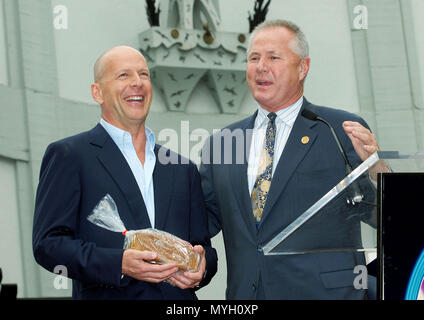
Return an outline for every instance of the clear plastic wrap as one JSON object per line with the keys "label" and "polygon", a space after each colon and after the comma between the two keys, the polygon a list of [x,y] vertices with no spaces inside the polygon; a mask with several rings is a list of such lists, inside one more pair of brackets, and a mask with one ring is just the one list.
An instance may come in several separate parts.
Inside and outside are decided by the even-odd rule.
{"label": "clear plastic wrap", "polygon": [[194,251],[192,245],[188,242],[181,239],[167,232],[160,230],[151,228],[138,230],[127,231],[120,217],[116,204],[111,196],[107,193],[96,206],[91,214],[87,218],[89,221],[98,226],[114,232],[120,232],[125,236],[124,249],[134,249],[144,251],[151,251],[156,253],[157,257],[154,261],[159,264],[174,263],[183,271],[197,271],[200,261],[200,255]]}

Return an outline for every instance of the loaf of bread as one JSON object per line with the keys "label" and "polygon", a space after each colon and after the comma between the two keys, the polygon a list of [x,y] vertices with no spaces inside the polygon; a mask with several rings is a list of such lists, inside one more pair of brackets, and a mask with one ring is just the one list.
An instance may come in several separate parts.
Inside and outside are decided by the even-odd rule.
{"label": "loaf of bread", "polygon": [[155,252],[157,255],[155,262],[160,264],[173,263],[177,265],[180,270],[187,271],[197,271],[200,261],[200,255],[194,251],[191,244],[169,233],[155,229],[145,229],[134,232],[129,240],[129,248],[138,250]]}

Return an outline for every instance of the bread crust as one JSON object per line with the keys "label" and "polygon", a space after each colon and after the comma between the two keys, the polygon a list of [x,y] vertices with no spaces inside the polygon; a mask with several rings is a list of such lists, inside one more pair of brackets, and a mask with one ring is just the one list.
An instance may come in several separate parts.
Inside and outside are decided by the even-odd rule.
{"label": "bread crust", "polygon": [[146,229],[135,232],[130,240],[129,248],[132,249],[144,251],[149,251],[157,253],[157,257],[154,261],[159,264],[173,263],[177,265],[180,270],[187,271],[197,271],[200,263],[200,255],[194,251],[191,244],[169,233],[155,229]]}

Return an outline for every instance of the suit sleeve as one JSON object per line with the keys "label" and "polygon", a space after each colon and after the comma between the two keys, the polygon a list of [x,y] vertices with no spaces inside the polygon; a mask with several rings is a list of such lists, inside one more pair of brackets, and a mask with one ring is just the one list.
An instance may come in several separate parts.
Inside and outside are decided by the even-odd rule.
{"label": "suit sleeve", "polygon": [[79,212],[81,192],[78,157],[74,155],[70,144],[61,142],[50,145],[47,149],[41,165],[39,183],[36,195],[33,229],[33,251],[36,261],[43,267],[52,272],[57,265],[65,266],[69,277],[73,279],[88,283],[116,285],[120,285],[123,249],[98,248],[95,243],[83,241],[77,238],[79,226]]}
{"label": "suit sleeve", "polygon": [[203,194],[202,192],[199,173],[196,166],[192,163],[191,189],[191,206],[190,210],[191,214],[191,229],[190,242],[195,245],[199,244],[203,246],[205,251],[206,265],[206,273],[203,280],[201,282],[199,287],[206,286],[217,272],[217,259],[218,261],[216,250],[212,248],[208,229],[208,218],[206,211]]}
{"label": "suit sleeve", "polygon": [[200,165],[199,171],[201,178],[201,184],[203,192],[205,199],[206,208],[208,215],[208,220],[210,238],[216,235],[221,231],[222,227],[219,211],[218,203],[217,203],[214,184],[213,179],[212,160],[213,158],[211,145],[212,137],[209,137],[204,146],[202,150],[202,161]]}
{"label": "suit sleeve", "polygon": [[[373,207],[368,204],[361,203],[355,208],[358,210],[360,218],[363,222],[374,228],[378,227],[377,226],[377,212],[376,207]],[[358,178],[357,182],[366,202],[369,203],[374,203],[376,200],[376,191],[367,173]],[[344,147],[346,151],[347,156],[352,165],[354,169],[360,165],[362,161],[357,154],[350,139],[347,134],[343,134],[344,140]],[[360,122],[359,123],[371,131],[370,127],[368,125],[365,120],[358,116],[354,116],[356,117],[350,121]]]}

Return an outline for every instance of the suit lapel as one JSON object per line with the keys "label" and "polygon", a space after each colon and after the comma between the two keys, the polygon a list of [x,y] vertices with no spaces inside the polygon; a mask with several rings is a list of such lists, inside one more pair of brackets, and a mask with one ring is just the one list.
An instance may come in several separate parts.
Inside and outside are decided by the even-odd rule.
{"label": "suit lapel", "polygon": [[[174,186],[175,185],[174,180],[175,182],[174,176],[175,172],[173,164],[162,164],[159,159],[158,154],[160,147],[159,145],[156,145],[154,150],[156,157],[156,162],[153,174],[154,193],[155,211],[155,228],[162,230],[164,230],[166,222]],[[169,156],[169,150],[167,150],[167,159]]]}
{"label": "suit lapel", "polygon": [[[131,210],[132,218],[136,225],[134,226],[125,226],[128,228],[142,228],[151,227],[150,221],[147,212],[141,192],[129,166],[121,152],[112,139],[101,125],[99,123],[93,130],[91,144],[100,147],[97,156],[98,159],[119,187],[123,195],[127,201]],[[121,216],[122,221],[126,220]],[[124,214],[122,211],[120,214]]]}
{"label": "suit lapel", "polygon": [[[262,219],[263,222],[264,220],[272,209],[281,194],[286,187],[288,182],[295,171],[297,167],[309,151],[317,136],[317,132],[311,128],[317,123],[305,118],[301,115],[302,110],[309,104],[305,99],[299,114],[294,124],[286,145],[280,158],[273,176]],[[301,139],[308,136],[309,140],[307,143]]]}
{"label": "suit lapel", "polygon": [[[243,130],[244,138],[243,159],[243,163],[229,166],[229,171],[231,183],[233,188],[232,189],[238,202],[241,212],[248,227],[252,232],[256,233],[256,225],[254,219],[248,185],[247,173],[248,167],[248,159],[250,151],[252,132],[257,114],[255,111],[255,114],[244,122],[240,128]],[[232,149],[232,160],[235,162],[236,158],[237,149],[233,142]]]}

